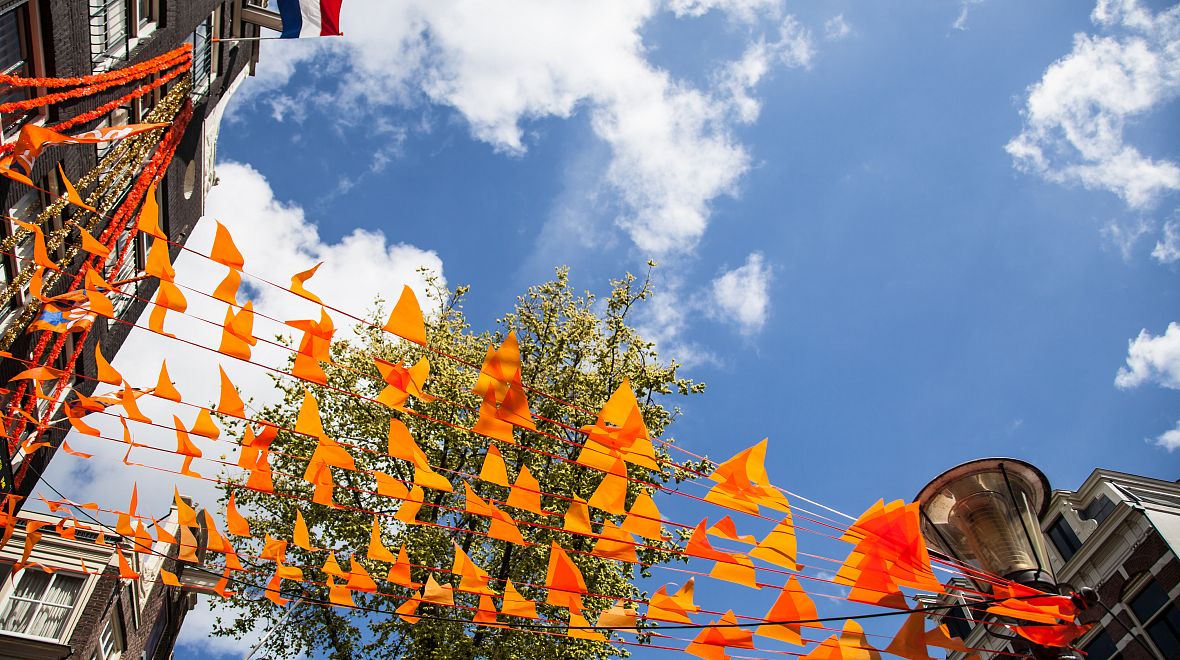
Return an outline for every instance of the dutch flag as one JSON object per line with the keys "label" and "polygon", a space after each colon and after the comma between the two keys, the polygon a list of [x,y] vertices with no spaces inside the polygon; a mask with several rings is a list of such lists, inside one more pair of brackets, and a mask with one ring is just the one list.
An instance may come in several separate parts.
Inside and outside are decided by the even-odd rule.
{"label": "dutch flag", "polygon": [[332,36],[341,35],[339,27],[339,18],[342,0],[278,0],[278,7],[282,19],[283,29],[281,35],[283,39],[316,36]]}

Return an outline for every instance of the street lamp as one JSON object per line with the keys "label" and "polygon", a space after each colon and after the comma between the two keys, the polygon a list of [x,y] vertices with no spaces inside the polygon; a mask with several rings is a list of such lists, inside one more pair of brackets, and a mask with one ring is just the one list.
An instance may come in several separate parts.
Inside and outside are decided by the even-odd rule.
{"label": "street lamp", "polygon": [[[963,463],[936,477],[918,493],[924,536],[935,549],[965,565],[1045,592],[1056,592],[1058,586],[1052,575],[1039,520],[1048,507],[1049,483],[1044,474],[1031,464],[1016,459],[986,458]],[[976,580],[981,591],[990,591],[988,585]]]}

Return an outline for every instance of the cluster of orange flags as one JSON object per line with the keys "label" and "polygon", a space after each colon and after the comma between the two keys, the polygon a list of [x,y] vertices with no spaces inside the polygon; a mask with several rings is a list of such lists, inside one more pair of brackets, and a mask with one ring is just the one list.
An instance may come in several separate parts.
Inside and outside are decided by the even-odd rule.
{"label": "cluster of orange flags", "polygon": [[942,585],[934,574],[924,540],[920,532],[919,503],[906,504],[899,500],[886,504],[880,500],[859,517],[841,538],[853,544],[854,548],[836,576],[835,582],[852,588],[848,600],[904,610],[909,609],[904,595],[898,587],[905,586],[932,592],[941,592]]}

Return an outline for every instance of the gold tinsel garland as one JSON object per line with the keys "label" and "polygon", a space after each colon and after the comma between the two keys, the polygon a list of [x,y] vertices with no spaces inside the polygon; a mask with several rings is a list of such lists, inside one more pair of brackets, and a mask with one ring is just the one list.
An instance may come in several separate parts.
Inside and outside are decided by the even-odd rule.
{"label": "gold tinsel garland", "polygon": [[[166,131],[162,129],[129,138],[121,143],[95,168],[77,181],[76,187],[82,190],[98,181],[96,188],[86,199],[87,203],[99,210],[99,214],[86,213],[89,217],[85,225],[86,231],[93,231],[113,208],[163,137]],[[144,120],[153,123],[173,122],[191,89],[190,78],[181,78]],[[13,321],[0,337],[0,350],[7,350],[33,319],[40,308],[38,301],[31,301]],[[0,305],[5,304],[30,281],[36,270],[36,266],[30,265],[22,269],[0,295]],[[36,217],[35,224],[42,225],[51,217],[61,212],[68,203],[64,198],[58,198]],[[63,227],[52,232],[46,237],[47,249],[51,251],[62,245],[72,231],[71,227]],[[0,242],[0,251],[7,252],[19,245],[23,237],[32,235],[26,231],[24,235],[16,234]],[[69,244],[60,263],[71,264],[80,249],[80,233],[78,242]],[[47,271],[43,283],[43,290],[48,291],[67,273]]]}

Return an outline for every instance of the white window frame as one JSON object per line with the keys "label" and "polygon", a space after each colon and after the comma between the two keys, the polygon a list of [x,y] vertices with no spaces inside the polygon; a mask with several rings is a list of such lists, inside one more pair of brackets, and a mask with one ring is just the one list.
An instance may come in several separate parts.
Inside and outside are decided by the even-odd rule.
{"label": "white window frame", "polygon": [[[119,615],[116,610],[106,620],[100,632],[98,643],[94,656],[100,660],[117,660],[122,654],[126,647]],[[107,651],[108,642],[112,649]]]}
{"label": "white window frame", "polygon": [[[92,581],[89,576],[66,570],[57,570],[49,574],[51,580],[47,583],[46,590],[50,588],[59,577],[63,576],[82,579],[82,583],[78,591],[78,595],[71,607],[61,631],[58,637],[48,637],[33,635],[23,632],[3,630],[0,634],[36,640],[49,640],[61,643],[65,643],[71,636],[81,613],[80,605],[88,600],[92,590]],[[16,587],[27,571],[39,569],[26,569],[10,574],[3,587],[0,591],[0,611],[6,609],[9,603],[16,598],[14,594]],[[41,605],[43,601],[33,601]],[[60,607],[55,605],[48,605],[52,607]]]}
{"label": "white window frame", "polygon": [[[149,0],[148,16],[143,16],[140,11],[140,0],[89,0],[86,5],[90,30],[92,67],[95,72],[110,70],[121,60],[126,60],[142,40],[148,38],[156,29],[159,24],[160,0]],[[100,13],[108,10],[115,4],[121,4],[125,23],[122,43],[108,45],[109,38],[104,38],[104,50],[96,50],[96,40],[109,34],[111,26]]]}

